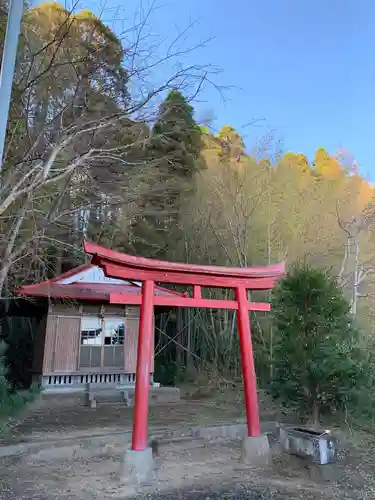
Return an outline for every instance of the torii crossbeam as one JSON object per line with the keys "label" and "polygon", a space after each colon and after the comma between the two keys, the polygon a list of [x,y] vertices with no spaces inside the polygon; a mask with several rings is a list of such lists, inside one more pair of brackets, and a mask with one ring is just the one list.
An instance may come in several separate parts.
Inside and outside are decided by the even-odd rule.
{"label": "torii crossbeam", "polygon": [[[156,260],[133,256],[107,249],[87,240],[84,244],[84,251],[92,257],[92,263],[101,267],[107,277],[113,278],[142,281],[142,292],[140,296],[127,294],[111,293],[109,303],[118,304],[140,305],[140,324],[139,329],[134,412],[133,421],[132,450],[141,451],[147,448],[149,378],[153,329],[153,312],[155,306],[187,307],[202,308],[230,309],[238,311],[237,316],[245,397],[248,437],[260,436],[260,426],[255,372],[250,328],[249,311],[270,311],[270,303],[248,301],[247,290],[270,290],[285,273],[285,263],[260,267],[240,268],[194,265]],[[154,291],[155,283],[164,283],[193,286],[193,295],[155,296]],[[217,300],[203,298],[201,293],[202,287],[234,288],[236,300]]]}

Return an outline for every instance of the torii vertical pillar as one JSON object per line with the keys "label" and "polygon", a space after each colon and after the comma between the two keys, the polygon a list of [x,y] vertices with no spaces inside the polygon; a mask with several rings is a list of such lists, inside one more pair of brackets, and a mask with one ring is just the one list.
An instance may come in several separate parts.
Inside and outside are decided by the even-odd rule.
{"label": "torii vertical pillar", "polygon": [[133,420],[132,447],[132,451],[142,451],[147,448],[148,430],[148,406],[150,379],[150,370],[152,351],[153,322],[154,304],[154,281],[148,280],[142,283],[142,300],[140,308],[140,318],[138,342],[137,367],[136,372],[135,397]]}
{"label": "torii vertical pillar", "polygon": [[247,292],[246,287],[237,287],[235,291],[238,304],[238,310],[237,317],[239,336],[242,369],[244,386],[245,404],[247,420],[248,437],[256,437],[260,436],[260,427],[256,378],[253,353],[249,315]]}

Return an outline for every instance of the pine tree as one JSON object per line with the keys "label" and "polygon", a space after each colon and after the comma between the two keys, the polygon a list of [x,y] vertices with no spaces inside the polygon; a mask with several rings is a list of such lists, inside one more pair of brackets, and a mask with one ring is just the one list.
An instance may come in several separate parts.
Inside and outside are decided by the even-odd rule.
{"label": "pine tree", "polygon": [[194,192],[195,182],[195,173],[205,166],[200,155],[203,145],[201,129],[195,121],[193,108],[178,90],[172,90],[160,107],[157,119],[152,130],[149,152],[149,191],[142,198],[142,213],[140,219],[133,225],[134,245],[135,251],[150,256],[165,256],[166,249],[171,241],[177,238],[179,213],[182,200],[186,200]]}
{"label": "pine tree", "polygon": [[169,93],[167,97],[160,107],[157,120],[153,128],[152,147],[152,151],[161,161],[159,168],[166,167],[169,174],[184,177],[191,177],[201,166],[200,152],[202,147],[202,133],[200,128],[194,119],[194,109],[187,101],[185,97],[178,90],[174,90]]}
{"label": "pine tree", "polygon": [[352,324],[352,318],[349,312],[349,304],[333,278],[324,271],[303,265],[294,269],[279,285],[274,292],[272,304],[274,317],[275,337],[273,395],[288,405],[294,405],[302,411],[311,415],[315,423],[319,423],[320,412],[337,410],[353,402],[355,390],[364,379],[363,358],[358,342],[358,331]]}

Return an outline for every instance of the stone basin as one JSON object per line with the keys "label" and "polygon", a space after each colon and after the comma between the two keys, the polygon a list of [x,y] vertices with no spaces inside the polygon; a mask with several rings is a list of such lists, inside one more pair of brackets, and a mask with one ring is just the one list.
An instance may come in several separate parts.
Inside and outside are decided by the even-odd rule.
{"label": "stone basin", "polygon": [[331,435],[330,431],[324,430],[317,430],[295,426],[282,426],[279,430],[279,436],[280,442],[284,450],[289,453],[295,455],[308,459],[312,462],[321,465],[331,464],[337,461],[338,451],[338,442],[336,438]]}

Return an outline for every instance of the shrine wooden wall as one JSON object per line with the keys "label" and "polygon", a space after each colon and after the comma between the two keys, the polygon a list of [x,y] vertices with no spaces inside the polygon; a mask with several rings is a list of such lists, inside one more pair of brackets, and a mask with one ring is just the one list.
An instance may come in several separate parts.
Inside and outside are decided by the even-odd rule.
{"label": "shrine wooden wall", "polygon": [[[124,306],[92,304],[69,304],[55,303],[50,308],[47,318],[44,339],[41,335],[44,344],[43,369],[43,375],[58,374],[95,372],[100,373],[109,372],[136,373],[139,318],[139,306]],[[103,368],[79,369],[81,326],[82,317],[89,316],[97,317],[101,315],[113,317],[119,316],[124,318],[125,331],[124,342],[124,366],[120,368]],[[154,370],[154,354],[151,363],[151,374]],[[152,351],[154,353],[154,333]]]}

